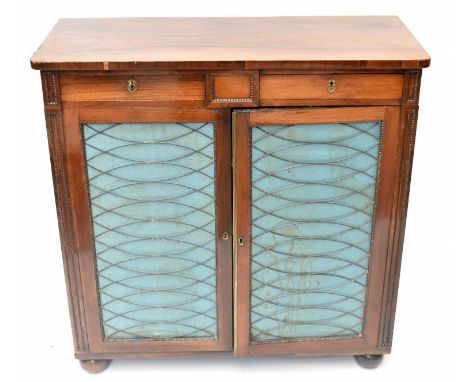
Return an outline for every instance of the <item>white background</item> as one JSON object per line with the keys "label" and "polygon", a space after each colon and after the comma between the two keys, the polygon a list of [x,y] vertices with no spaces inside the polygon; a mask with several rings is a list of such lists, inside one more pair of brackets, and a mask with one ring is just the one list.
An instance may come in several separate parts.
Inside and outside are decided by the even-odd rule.
{"label": "white background", "polygon": [[[344,1],[256,1],[252,0],[220,1],[148,1],[136,0],[116,1],[81,0],[73,1],[32,0],[2,3],[0,75],[0,90],[2,117],[0,121],[0,162],[1,168],[0,251],[0,326],[1,332],[0,381],[66,380],[71,381],[99,380],[116,382],[136,378],[140,381],[158,380],[223,381],[239,379],[246,381],[315,380],[338,381],[467,380],[467,257],[468,218],[467,199],[467,106],[462,104],[467,93],[466,68],[467,33],[461,1]],[[86,374],[74,359],[51,178],[39,72],[30,69],[29,58],[59,17],[157,16],[265,16],[296,15],[385,15],[399,15],[432,57],[431,67],[423,72],[418,130],[393,350],[378,369],[371,371],[359,368],[351,357],[319,358],[203,359],[139,361],[115,361],[107,371],[98,375]]]}

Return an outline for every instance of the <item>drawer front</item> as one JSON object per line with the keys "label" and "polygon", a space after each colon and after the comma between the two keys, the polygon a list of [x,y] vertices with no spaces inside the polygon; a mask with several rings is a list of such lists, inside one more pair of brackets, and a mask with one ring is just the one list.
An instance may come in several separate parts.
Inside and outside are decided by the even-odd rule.
{"label": "drawer front", "polygon": [[352,100],[398,100],[402,97],[403,79],[403,75],[399,74],[350,74],[302,75],[280,75],[273,74],[260,76],[260,97],[262,101],[269,100],[343,100],[347,99]]}
{"label": "drawer front", "polygon": [[392,104],[399,103],[402,95],[403,81],[403,74],[302,74],[298,75],[268,74],[260,75],[255,71],[222,72],[196,73],[163,73],[156,75],[63,75],[60,80],[62,101],[142,101],[168,102],[200,105],[204,103],[208,108],[249,107],[276,105],[293,105],[298,102],[301,104],[307,101],[334,102],[344,100],[368,102],[377,101],[381,103],[385,101]]}
{"label": "drawer front", "polygon": [[202,102],[205,97],[205,77],[201,74],[162,74],[158,75],[66,75],[62,76],[60,82],[63,101],[116,101],[120,100],[159,101],[173,101],[177,100],[188,101],[197,101]]}

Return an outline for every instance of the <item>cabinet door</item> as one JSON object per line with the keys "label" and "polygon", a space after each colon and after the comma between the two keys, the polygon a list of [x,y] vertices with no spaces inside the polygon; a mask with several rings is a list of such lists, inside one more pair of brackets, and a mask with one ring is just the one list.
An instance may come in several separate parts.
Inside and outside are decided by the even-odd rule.
{"label": "cabinet door", "polygon": [[232,350],[231,293],[232,289],[231,244],[231,145],[230,115],[222,111],[130,108],[126,109],[72,108],[64,111],[67,157],[76,240],[76,251],[79,261],[89,349],[91,354]]}
{"label": "cabinet door", "polygon": [[360,354],[386,352],[378,349],[379,326],[387,249],[392,211],[392,188],[395,175],[399,129],[399,109],[395,107],[356,107],[352,108],[266,109],[235,112],[235,183],[234,187],[235,243],[235,316],[237,329],[235,346],[237,354]]}

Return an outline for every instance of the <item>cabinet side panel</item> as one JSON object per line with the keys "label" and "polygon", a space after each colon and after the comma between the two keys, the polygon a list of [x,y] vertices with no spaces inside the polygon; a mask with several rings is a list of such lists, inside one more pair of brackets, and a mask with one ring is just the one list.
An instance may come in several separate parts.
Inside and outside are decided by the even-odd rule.
{"label": "cabinet side panel", "polygon": [[67,176],[65,169],[64,138],[65,140],[62,117],[60,90],[60,79],[56,72],[41,72],[44,101],[46,124],[55,197],[62,252],[68,297],[69,308],[75,351],[77,353],[84,353],[88,351],[88,345],[82,301],[78,259],[76,255],[72,224],[71,209]]}
{"label": "cabinet side panel", "polygon": [[421,70],[411,70],[405,73],[405,81],[403,93],[403,105],[401,106],[400,129],[401,131],[400,136],[401,148],[399,154],[400,169],[395,184],[395,204],[393,210],[391,233],[391,238],[385,275],[385,282],[382,314],[381,318],[379,342],[379,347],[390,349],[392,345],[393,334],[402,256],[410,186],[412,166],[416,133],[418,110],[418,104],[421,74]]}

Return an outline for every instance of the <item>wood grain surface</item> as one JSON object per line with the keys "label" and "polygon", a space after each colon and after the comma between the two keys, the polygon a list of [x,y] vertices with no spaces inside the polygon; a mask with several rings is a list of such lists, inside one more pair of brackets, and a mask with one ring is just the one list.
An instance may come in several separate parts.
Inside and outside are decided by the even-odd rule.
{"label": "wood grain surface", "polygon": [[115,70],[172,68],[177,69],[267,69],[290,68],[294,69],[367,68],[421,68],[429,65],[430,57],[397,16],[347,16],[312,17],[212,18],[106,18],[84,19],[60,19],[47,38],[30,60],[34,69],[61,70]]}

